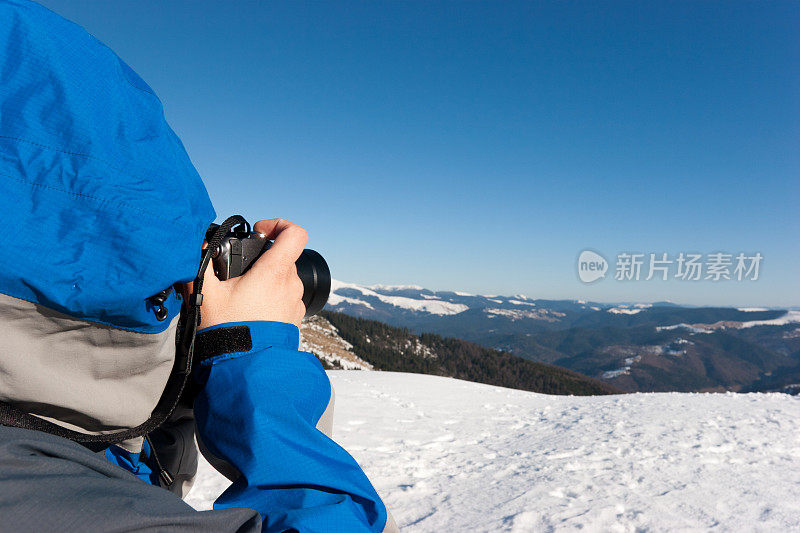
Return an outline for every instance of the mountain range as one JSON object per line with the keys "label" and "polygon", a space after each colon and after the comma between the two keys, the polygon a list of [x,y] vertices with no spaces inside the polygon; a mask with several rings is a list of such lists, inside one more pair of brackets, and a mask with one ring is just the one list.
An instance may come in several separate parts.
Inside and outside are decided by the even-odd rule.
{"label": "mountain range", "polygon": [[417,286],[364,285],[334,281],[326,309],[407,329],[414,334],[430,333],[460,339],[536,362],[557,365],[605,382],[624,391],[722,391],[783,390],[800,382],[800,311],[789,309],[690,307],[667,302],[610,304],[577,300],[543,300],[524,296],[475,295],[463,292],[434,291]]}

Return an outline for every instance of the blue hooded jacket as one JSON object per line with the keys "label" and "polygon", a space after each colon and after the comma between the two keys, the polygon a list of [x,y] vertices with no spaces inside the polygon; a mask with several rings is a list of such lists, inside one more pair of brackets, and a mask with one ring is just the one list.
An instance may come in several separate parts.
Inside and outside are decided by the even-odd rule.
{"label": "blue hooded jacket", "polygon": [[[149,298],[170,286],[195,278],[204,231],[216,217],[205,188],[177,136],[166,123],[160,101],[150,87],[106,46],[77,26],[31,1],[0,0],[0,227],[0,344],[0,401],[64,427],[91,434],[112,433],[146,421],[163,390],[172,365],[180,299],[173,291],[165,304],[169,317],[159,320]],[[74,442],[30,429],[0,427],[0,513],[4,527],[18,530],[134,528],[249,531],[383,531],[395,528],[383,503],[354,459],[322,430],[333,403],[330,382],[313,354],[298,351],[299,332],[296,326],[272,321],[218,325],[200,333],[208,339],[235,328],[248,339],[198,364],[193,378],[202,388],[194,404],[198,437],[211,454],[233,466],[235,481],[214,503],[216,511],[197,513],[173,494],[151,484],[157,483],[144,461],[152,451],[140,442],[127,442],[97,454]]]}

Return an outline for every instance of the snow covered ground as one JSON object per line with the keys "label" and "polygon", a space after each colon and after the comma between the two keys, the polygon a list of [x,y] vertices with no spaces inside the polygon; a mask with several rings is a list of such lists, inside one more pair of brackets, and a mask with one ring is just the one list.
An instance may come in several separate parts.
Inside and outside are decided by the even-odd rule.
{"label": "snow covered ground", "polygon": [[[337,391],[334,436],[363,466],[404,532],[475,531],[557,531],[581,529],[592,531],[800,531],[800,398],[779,394],[700,394],[668,393],[597,397],[569,397],[549,396],[432,376],[370,371],[333,371],[329,373]],[[204,463],[188,502],[205,510],[228,483]]]}

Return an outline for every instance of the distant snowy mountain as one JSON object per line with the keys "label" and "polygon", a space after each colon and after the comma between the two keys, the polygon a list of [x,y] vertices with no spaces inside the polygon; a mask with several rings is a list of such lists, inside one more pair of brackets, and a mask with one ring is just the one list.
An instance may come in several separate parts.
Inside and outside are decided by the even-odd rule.
{"label": "distant snowy mountain", "polygon": [[[444,291],[435,292],[415,285],[380,285],[366,286],[333,280],[327,308],[337,311],[360,313],[367,315],[407,311],[412,313],[443,316],[460,314],[470,310],[485,310],[487,315],[496,314],[500,311],[529,311],[537,304],[521,294],[511,297],[474,295],[469,293]],[[546,320],[549,312],[534,313],[530,316],[539,317]],[[371,309],[374,313],[366,311]]]}
{"label": "distant snowy mountain", "polygon": [[670,302],[609,304],[579,300],[542,300],[524,296],[477,295],[452,291],[434,291],[413,285],[397,286],[383,285],[365,286],[335,280],[327,309],[408,329],[415,333],[432,333],[462,339],[535,361],[558,365],[607,382],[626,391],[774,390],[797,384],[800,377],[800,310],[755,308],[684,307]]}
{"label": "distant snowy mountain", "polygon": [[[549,396],[431,376],[383,372],[330,371],[336,394],[334,438],[358,460],[394,515],[403,532],[562,531],[798,531],[800,524],[800,399],[781,394],[641,394],[595,397]],[[207,509],[229,483],[202,460],[198,480],[186,500],[197,509]]]}
{"label": "distant snowy mountain", "polygon": [[371,302],[385,306],[390,306],[402,309],[436,315],[454,315],[465,311],[470,308],[462,303],[456,303],[434,296],[431,292],[416,286],[395,286],[377,285],[370,287],[365,287],[354,284],[333,280],[328,306],[335,310],[337,306],[361,306],[371,309],[376,309]]}
{"label": "distant snowy mountain", "polygon": [[[761,325],[782,325],[800,322],[800,311],[760,308],[711,308],[683,307],[670,302],[612,304],[574,300],[552,300],[534,299],[520,294],[512,296],[478,295],[456,291],[434,291],[415,285],[377,285],[367,286],[333,280],[327,309],[376,320],[390,318],[387,323],[398,325],[435,323],[444,317],[450,322],[461,320],[471,321],[477,316],[484,318],[502,318],[511,322],[524,321],[550,329],[562,329],[575,326],[619,326],[644,325],[671,326],[679,324],[673,321],[680,315],[696,320],[712,320],[707,326],[715,328],[743,328]],[[631,315],[643,315],[633,319]]]}

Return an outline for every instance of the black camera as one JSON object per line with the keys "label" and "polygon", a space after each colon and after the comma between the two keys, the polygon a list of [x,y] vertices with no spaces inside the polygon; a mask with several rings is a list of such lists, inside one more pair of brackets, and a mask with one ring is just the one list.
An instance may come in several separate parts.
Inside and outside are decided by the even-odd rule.
{"label": "black camera", "polygon": [[[246,226],[233,227],[230,232],[222,238],[217,256],[212,258],[212,265],[215,274],[221,281],[240,276],[246,272],[259,256],[271,247],[272,243],[265,234],[248,231]],[[302,300],[306,309],[306,317],[314,315],[321,311],[328,299],[331,285],[331,277],[329,268],[323,257],[316,251],[305,248],[296,262],[297,273],[303,283],[304,289]],[[207,241],[211,238],[220,226],[212,223],[207,232]]]}

